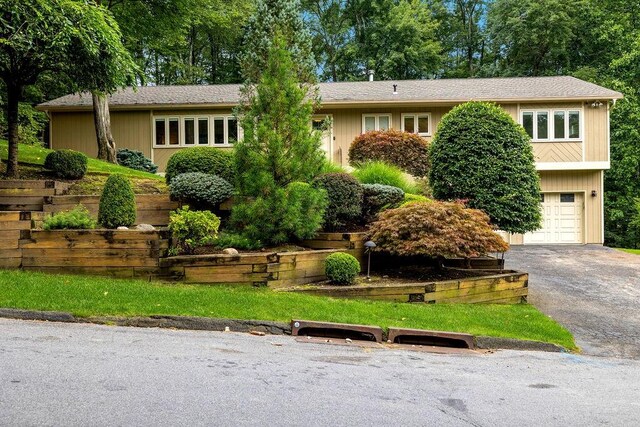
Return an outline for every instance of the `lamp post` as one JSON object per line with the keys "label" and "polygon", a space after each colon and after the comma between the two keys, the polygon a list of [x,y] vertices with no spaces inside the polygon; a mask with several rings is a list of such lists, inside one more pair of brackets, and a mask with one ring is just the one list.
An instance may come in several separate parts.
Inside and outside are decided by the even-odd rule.
{"label": "lamp post", "polygon": [[376,243],[372,241],[368,241],[364,243],[365,251],[368,255],[368,261],[367,276],[367,280],[370,280],[370,267],[371,253],[372,249],[376,247]]}

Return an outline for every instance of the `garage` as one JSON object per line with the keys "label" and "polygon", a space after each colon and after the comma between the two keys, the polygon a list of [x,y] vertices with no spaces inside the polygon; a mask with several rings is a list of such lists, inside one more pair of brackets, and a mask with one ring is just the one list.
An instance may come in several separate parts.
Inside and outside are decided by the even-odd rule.
{"label": "garage", "polygon": [[583,232],[584,226],[584,197],[583,193],[541,193],[541,203],[543,215],[543,221],[542,228],[534,232],[525,234],[524,239],[524,244],[578,244],[584,242]]}

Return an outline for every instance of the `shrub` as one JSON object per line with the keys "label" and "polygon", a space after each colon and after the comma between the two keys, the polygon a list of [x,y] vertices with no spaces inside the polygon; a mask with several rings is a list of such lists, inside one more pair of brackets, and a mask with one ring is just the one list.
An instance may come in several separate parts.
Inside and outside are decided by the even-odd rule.
{"label": "shrub", "polygon": [[132,150],[126,149],[119,149],[117,152],[117,160],[120,165],[136,170],[143,171],[151,173],[156,173],[158,168],[150,159],[145,157],[141,151]]}
{"label": "shrub", "polygon": [[220,224],[220,220],[216,215],[209,211],[192,211],[186,206],[170,213],[169,228],[172,234],[174,248],[176,248],[178,253],[182,253],[191,254],[195,248],[208,244],[212,244],[215,241]]}
{"label": "shrub", "polygon": [[241,250],[254,250],[262,248],[263,244],[259,241],[253,240],[239,233],[222,232],[218,234],[218,235],[213,244],[214,244],[217,249],[235,248]]}
{"label": "shrub", "polygon": [[360,272],[360,265],[357,259],[353,256],[346,253],[338,252],[329,255],[326,259],[325,264],[325,273],[328,279],[333,283],[337,285],[349,285],[354,283],[356,278]]}
{"label": "shrub", "polygon": [[404,200],[405,194],[403,190],[399,188],[391,186],[379,184],[363,184],[363,205],[362,212],[365,222],[367,223],[373,220],[378,213],[385,207],[392,207],[398,204]]}
{"label": "shrub", "polygon": [[313,181],[313,185],[317,188],[322,188],[327,191],[328,201],[328,205],[324,215],[324,229],[329,231],[343,228],[358,221],[362,213],[363,193],[362,185],[351,175],[343,173],[332,173],[320,175]]}
{"label": "shrub", "polygon": [[412,193],[417,193],[418,189],[407,178],[400,169],[392,165],[377,161],[362,164],[360,168],[353,171],[353,175],[363,184],[378,184],[392,186],[400,188],[405,192]]}
{"label": "shrub", "polygon": [[137,210],[136,205],[135,196],[128,178],[120,174],[112,174],[107,180],[103,189],[99,204],[98,222],[105,228],[116,228],[120,226],[130,226],[135,223]]}
{"label": "shrub", "polygon": [[192,147],[181,149],[173,154],[169,159],[167,165],[165,175],[166,182],[170,184],[172,179],[181,174],[191,172],[200,172],[218,176],[230,182],[234,182],[234,178],[233,153],[216,147]]}
{"label": "shrub", "polygon": [[425,139],[415,134],[394,130],[385,131],[371,131],[356,137],[349,150],[349,161],[352,166],[357,167],[364,163],[372,161],[382,161],[395,166],[417,177],[422,177],[428,175],[429,165],[429,144]]}
{"label": "shrub", "polygon": [[341,166],[329,160],[326,160],[323,164],[320,174],[337,173],[347,173],[347,171]]}
{"label": "shrub", "polygon": [[48,154],[44,164],[45,168],[51,170],[56,177],[63,179],[80,179],[86,174],[88,159],[85,154],[71,150],[64,149],[54,151]]}
{"label": "shrub", "polygon": [[44,230],[68,229],[92,229],[96,228],[97,224],[96,220],[92,218],[87,208],[80,204],[69,211],[59,212],[49,217],[44,220],[43,227]]}
{"label": "shrub", "polygon": [[461,203],[433,201],[429,203],[412,203],[396,209],[387,210],[379,214],[379,219],[370,226],[371,234],[367,237],[377,243],[377,249],[391,254],[404,256],[421,255],[434,258],[441,257],[475,257],[484,255],[490,252],[505,252],[509,246],[490,226],[488,216],[479,210],[465,208]]}
{"label": "shrub", "polygon": [[404,197],[400,206],[404,206],[408,204],[413,203],[429,202],[432,201],[428,198],[422,195],[413,194],[409,193],[405,193]]}
{"label": "shrub", "polygon": [[178,200],[189,204],[196,208],[211,209],[228,199],[233,195],[233,186],[227,181],[219,176],[198,172],[191,172],[178,175],[171,180],[170,187],[171,199]]}
{"label": "shrub", "polygon": [[482,102],[471,102],[455,107],[443,117],[431,146],[431,158],[433,165],[429,176],[434,198],[442,200],[468,200],[469,207],[483,210],[500,229],[514,233],[524,233],[538,229],[541,221],[540,200],[540,179],[536,171],[530,140],[524,129],[515,122],[509,114],[496,105]]}

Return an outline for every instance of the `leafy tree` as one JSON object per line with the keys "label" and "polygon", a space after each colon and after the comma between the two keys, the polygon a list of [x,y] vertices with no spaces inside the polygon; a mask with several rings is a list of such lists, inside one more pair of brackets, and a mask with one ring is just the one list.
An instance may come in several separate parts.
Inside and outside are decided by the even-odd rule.
{"label": "leafy tree", "polygon": [[432,168],[430,172],[430,180],[434,197],[441,200],[467,200],[470,207],[482,210],[488,214],[492,222],[502,230],[513,233],[524,233],[538,229],[541,222],[541,215],[539,201],[540,185],[529,137],[521,127],[503,110],[494,104],[479,102],[471,102],[455,107],[443,117],[431,146]]}
{"label": "leafy tree", "polygon": [[446,16],[439,18],[446,27],[445,37],[449,40],[448,47],[450,62],[444,70],[445,75],[455,77],[474,76],[483,65],[485,53],[485,29],[487,6],[492,0],[446,0],[449,12]]}

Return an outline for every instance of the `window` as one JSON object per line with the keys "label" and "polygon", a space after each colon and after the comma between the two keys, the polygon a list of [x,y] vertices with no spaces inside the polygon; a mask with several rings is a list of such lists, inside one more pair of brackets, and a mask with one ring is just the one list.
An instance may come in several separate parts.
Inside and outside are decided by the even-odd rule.
{"label": "window", "polygon": [[155,146],[162,146],[166,145],[166,119],[155,119]]}
{"label": "window", "polygon": [[208,145],[209,141],[209,118],[198,118],[198,145]]}
{"label": "window", "polygon": [[541,193],[540,196],[540,202],[543,203],[544,203],[545,199],[545,195]]}
{"label": "window", "polygon": [[579,140],[581,137],[581,112],[578,110],[542,110],[538,111],[521,111],[521,123],[524,129],[534,142],[551,141],[560,141]]}
{"label": "window", "polygon": [[574,203],[575,201],[575,194],[571,193],[562,193],[560,196],[560,202],[563,203]]}
{"label": "window", "polygon": [[232,144],[237,141],[239,134],[238,124],[237,119],[231,117],[216,117],[213,119],[214,127],[213,133],[214,137],[213,145],[227,145]]}
{"label": "window", "polygon": [[363,133],[376,130],[389,130],[391,127],[391,114],[364,114],[363,117]]}
{"label": "window", "polygon": [[184,118],[184,145],[195,145],[195,119],[191,118]]}
{"label": "window", "polygon": [[226,145],[231,144],[241,137],[241,129],[239,128],[237,119],[231,116],[186,116],[182,117],[154,117],[154,132],[153,141],[156,148],[176,146],[217,145]]}
{"label": "window", "polygon": [[426,113],[412,113],[410,114],[402,114],[402,130],[406,132],[412,133],[416,133],[421,136],[430,136],[430,114]]}

